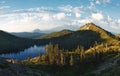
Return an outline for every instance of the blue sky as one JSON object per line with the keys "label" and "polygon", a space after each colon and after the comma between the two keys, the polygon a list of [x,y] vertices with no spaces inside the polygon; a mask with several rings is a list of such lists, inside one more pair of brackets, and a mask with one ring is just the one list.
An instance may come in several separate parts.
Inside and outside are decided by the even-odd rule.
{"label": "blue sky", "polygon": [[67,26],[71,27],[76,26],[76,29],[78,25],[79,27],[87,23],[92,22],[109,31],[114,32],[120,33],[120,8],[119,10],[120,4],[120,0],[0,0],[0,30],[2,30],[10,32],[16,32],[29,31],[27,32],[34,30],[34,29],[47,30],[58,27],[63,27],[64,30],[64,27],[62,26]]}

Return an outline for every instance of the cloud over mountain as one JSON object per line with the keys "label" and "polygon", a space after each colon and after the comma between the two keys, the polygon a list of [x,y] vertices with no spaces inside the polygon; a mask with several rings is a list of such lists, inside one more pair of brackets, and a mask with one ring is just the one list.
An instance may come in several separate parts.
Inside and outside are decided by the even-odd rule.
{"label": "cloud over mountain", "polygon": [[[18,9],[14,9],[8,12],[3,9],[0,9],[4,12],[0,13],[0,26],[1,30],[3,30],[11,32],[30,31],[31,31],[38,28],[38,29],[45,30],[51,29],[57,27],[66,25],[70,25],[72,26],[76,25],[80,26],[89,22],[93,22],[108,30],[114,29],[111,31],[116,32],[120,32],[120,31],[115,29],[120,28],[120,19],[116,19],[112,17],[108,14],[107,14],[97,7],[99,7],[99,4],[104,4],[111,3],[111,0],[90,0],[87,5],[82,4],[78,6],[69,5],[69,4],[57,6],[58,7],[50,7],[44,6],[36,7],[26,8]],[[6,6],[0,5],[0,8],[4,8],[8,9],[12,8],[12,6],[6,5]],[[5,2],[3,2],[4,4],[5,5]]]}

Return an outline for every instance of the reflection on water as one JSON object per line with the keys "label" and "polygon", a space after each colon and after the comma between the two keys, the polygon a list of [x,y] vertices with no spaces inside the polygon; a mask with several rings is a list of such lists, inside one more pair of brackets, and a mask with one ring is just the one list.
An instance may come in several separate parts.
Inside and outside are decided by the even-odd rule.
{"label": "reflection on water", "polygon": [[37,56],[41,54],[44,54],[45,52],[45,46],[38,46],[34,45],[34,46],[24,50],[25,51],[21,51],[18,53],[13,53],[5,54],[1,54],[0,57],[10,58],[15,59],[22,60],[26,59],[28,55],[32,58]]}

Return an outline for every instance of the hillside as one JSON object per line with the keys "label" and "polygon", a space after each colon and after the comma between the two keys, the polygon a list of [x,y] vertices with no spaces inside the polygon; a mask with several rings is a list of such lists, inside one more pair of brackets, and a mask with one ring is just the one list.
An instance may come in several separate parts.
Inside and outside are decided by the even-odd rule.
{"label": "hillside", "polygon": [[72,33],[67,31],[67,33],[64,33],[64,31],[57,32],[45,35],[43,37],[39,38],[36,39],[42,39],[40,38],[48,40],[48,42],[51,42],[55,44],[59,44],[60,46],[60,48],[68,49],[72,49],[76,48],[77,45],[81,45],[85,47],[85,49],[87,49],[94,45],[96,41],[97,42],[100,44],[101,43],[108,43],[109,45],[113,45],[118,43],[119,42],[116,38],[116,36],[105,30],[98,26],[93,23],[89,23],[87,24],[82,26],[79,30],[72,32]]}
{"label": "hillside", "polygon": [[80,27],[79,31],[80,30],[91,30],[96,32],[100,34],[101,38],[106,39],[115,38],[115,36],[111,33],[98,26],[93,23],[90,23],[86,24],[84,26]]}
{"label": "hillside", "polygon": [[20,38],[15,36],[3,31],[0,31],[0,54],[1,52],[5,52],[8,51],[6,52],[10,51],[8,52],[13,51],[17,51],[30,46],[33,45],[34,41],[30,39]]}
{"label": "hillside", "polygon": [[83,26],[78,30],[77,31],[63,30],[58,32],[54,32],[49,34],[43,35],[42,37],[38,37],[34,39],[32,39],[20,38],[13,35],[11,35],[8,33],[1,31],[0,32],[0,50],[4,50],[4,52],[8,50],[10,51],[13,50],[17,50],[15,49],[19,50],[25,48],[26,48],[35,44],[38,45],[45,45],[49,43],[50,42],[52,42],[54,44],[58,44],[59,46],[59,48],[63,49],[67,49],[71,50],[76,48],[79,44],[80,45],[84,46],[85,49],[89,49],[90,47],[95,46],[93,45],[97,42],[99,44],[103,43],[107,43],[109,45],[115,45],[119,44],[120,41],[118,40],[117,40],[116,36],[105,30],[100,27],[99,27],[93,23],[89,23]]}
{"label": "hillside", "polygon": [[42,37],[38,37],[35,39],[47,39],[54,38],[66,35],[72,33],[74,31],[68,30],[61,30],[63,31],[55,32],[41,36]]}
{"label": "hillside", "polygon": [[17,49],[20,50],[20,49],[28,47],[35,44],[41,45],[44,44],[48,44],[45,50],[46,51],[45,54],[41,55],[41,53],[38,57],[32,58],[29,55],[26,60],[18,61],[19,60],[8,59],[4,59],[0,58],[0,75],[5,76],[11,75],[12,76],[59,76],[106,76],[119,76],[120,74],[119,70],[120,70],[119,64],[120,62],[120,43],[119,38],[116,37],[116,36],[92,23],[88,23],[80,28],[80,29],[76,31],[64,30],[46,35],[45,34],[43,38],[32,39],[20,38],[10,34],[3,31],[0,31],[0,48],[2,53],[7,51],[8,52],[7,50],[9,50],[9,52],[13,51]]}
{"label": "hillside", "polygon": [[120,34],[116,34],[116,36],[120,38]]}

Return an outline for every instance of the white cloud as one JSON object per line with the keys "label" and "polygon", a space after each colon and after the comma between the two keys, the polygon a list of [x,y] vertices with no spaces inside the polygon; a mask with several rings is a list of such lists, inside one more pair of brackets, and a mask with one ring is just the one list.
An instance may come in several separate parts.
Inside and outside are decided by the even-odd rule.
{"label": "white cloud", "polygon": [[[54,8],[56,9],[51,8],[41,7],[26,9],[24,9],[14,10],[9,13],[4,13],[0,14],[0,29],[3,30],[13,32],[27,31],[31,31],[35,29],[38,29],[45,30],[60,26],[67,25],[78,25],[80,26],[90,22],[94,22],[96,24],[101,26],[102,27],[107,28],[111,31],[110,29],[112,29],[112,31],[114,31],[118,30],[120,33],[119,28],[120,30],[120,19],[117,20],[112,18],[109,16],[107,16],[103,13],[99,12],[94,9],[96,3],[92,2],[97,0],[93,0],[89,6],[82,6],[74,7],[70,5],[59,7]],[[100,3],[100,5],[102,0],[98,0]],[[108,0],[107,2],[109,2]],[[96,12],[98,13],[95,13]]]}
{"label": "white cloud", "polygon": [[60,10],[64,12],[71,13],[82,13],[84,9],[85,10],[86,9],[82,6],[74,7],[70,5],[65,6],[59,7]]}
{"label": "white cloud", "polygon": [[103,15],[100,13],[92,13],[92,16],[91,17],[96,20],[102,20],[103,19]]}
{"label": "white cloud", "polygon": [[79,6],[81,7],[75,7],[71,10],[75,13],[79,13],[77,12],[82,13],[83,7],[84,6]]}
{"label": "white cloud", "polygon": [[67,13],[66,16],[70,16],[69,17],[73,15],[71,13]]}
{"label": "white cloud", "polygon": [[72,12],[73,7],[71,5],[67,5],[67,6],[58,7],[60,10],[68,12]]}
{"label": "white cloud", "polygon": [[49,14],[43,14],[42,20],[45,21],[50,21],[51,18]]}
{"label": "white cloud", "polygon": [[0,29],[3,30],[11,32],[16,31],[16,32],[25,31],[31,31],[37,28],[42,29],[40,30],[45,30],[49,29],[65,24],[65,22],[61,20],[64,19],[66,16],[66,14],[62,12],[56,13],[58,12],[54,12],[51,10],[44,9],[46,10],[39,8],[41,9],[36,8],[36,10],[31,8],[32,9],[28,9],[24,10],[23,9],[15,11],[12,12],[7,14],[7,13],[0,14]]}
{"label": "white cloud", "polygon": [[79,13],[75,13],[75,16],[78,18],[82,17],[81,16],[81,14]]}
{"label": "white cloud", "polygon": [[110,0],[103,0],[104,3],[110,3]]}
{"label": "white cloud", "polygon": [[120,24],[120,19],[118,19],[118,23]]}
{"label": "white cloud", "polygon": [[120,28],[117,27],[119,26],[111,25],[113,26],[109,26],[114,29],[120,29]]}
{"label": "white cloud", "polygon": [[90,1],[90,4],[89,9],[93,9],[95,6],[95,5],[94,1]]}
{"label": "white cloud", "polygon": [[0,9],[1,10],[6,9],[11,7],[9,6],[1,6]]}
{"label": "white cloud", "polygon": [[96,0],[96,4],[101,4],[100,0]]}
{"label": "white cloud", "polygon": [[95,0],[96,2],[96,4],[107,4],[111,2],[111,0]]}
{"label": "white cloud", "polygon": [[86,19],[81,19],[73,20],[71,23],[71,25],[80,25],[78,26],[83,25],[87,23],[88,23],[92,22],[88,19],[90,18],[84,18]]}
{"label": "white cloud", "polygon": [[89,0],[90,2],[90,7],[95,7],[96,5],[107,4],[108,4],[112,1],[110,0]]}
{"label": "white cloud", "polygon": [[64,14],[66,13],[59,13],[53,16],[53,17],[58,19],[59,20],[63,19],[63,17],[64,19],[66,15]]}

